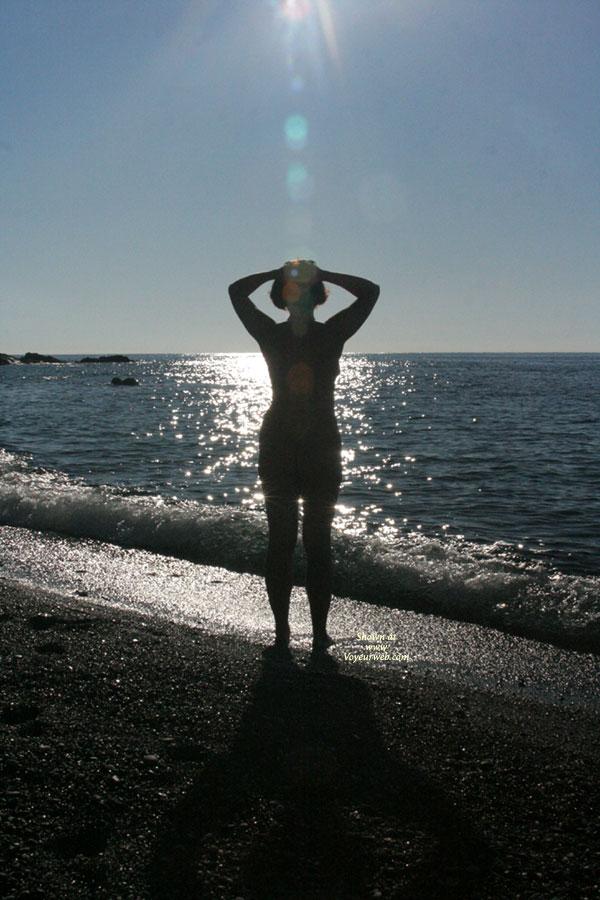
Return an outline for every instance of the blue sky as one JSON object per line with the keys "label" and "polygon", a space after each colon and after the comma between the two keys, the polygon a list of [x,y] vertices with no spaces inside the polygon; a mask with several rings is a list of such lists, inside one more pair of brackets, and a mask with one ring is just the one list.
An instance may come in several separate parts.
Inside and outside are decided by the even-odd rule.
{"label": "blue sky", "polygon": [[[0,198],[0,344],[3,352],[187,352],[256,350],[227,300],[227,283],[244,274],[276,267],[295,255],[310,255],[324,268],[364,275],[381,284],[381,297],[369,321],[345,347],[351,351],[591,351],[600,349],[600,155],[600,5],[594,0],[290,0],[100,0],[4,0],[0,5]],[[336,288],[316,318],[327,318],[351,299]],[[281,319],[263,290],[254,296],[260,308]]]}

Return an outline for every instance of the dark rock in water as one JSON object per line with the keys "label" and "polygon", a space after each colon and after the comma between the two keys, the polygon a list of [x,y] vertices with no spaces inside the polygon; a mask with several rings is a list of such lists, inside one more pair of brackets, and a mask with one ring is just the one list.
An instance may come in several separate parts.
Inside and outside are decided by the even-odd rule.
{"label": "dark rock in water", "polygon": [[18,361],[14,357],[4,353],[0,353],[0,365],[8,365],[14,363]]}
{"label": "dark rock in water", "polygon": [[123,379],[117,376],[112,378],[111,384],[115,385],[138,386],[139,382],[135,378],[131,377],[127,377]]}
{"label": "dark rock in water", "polygon": [[133,361],[125,355],[111,355],[95,357],[85,357],[80,360],[80,363],[129,363]]}
{"label": "dark rock in water", "polygon": [[28,352],[21,357],[21,362],[28,364],[35,363],[60,363],[64,361],[49,355],[44,355],[36,353]]}

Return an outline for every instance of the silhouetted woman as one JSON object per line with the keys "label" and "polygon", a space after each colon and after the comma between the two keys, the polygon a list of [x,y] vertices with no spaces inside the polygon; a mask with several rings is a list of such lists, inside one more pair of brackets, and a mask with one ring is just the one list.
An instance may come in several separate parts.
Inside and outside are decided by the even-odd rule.
{"label": "silhouetted woman", "polygon": [[[332,642],[326,631],[332,584],[331,527],[342,477],[341,460],[341,439],[334,413],[334,385],[344,344],[362,325],[370,313],[379,295],[379,286],[365,279],[321,270],[311,261],[294,260],[280,269],[248,276],[233,283],[228,290],[236,312],[249,332],[257,341],[268,365],[273,394],[271,405],[265,414],[259,435],[259,471],[264,493],[269,530],[269,540],[266,567],[266,587],[275,622],[275,649],[287,653],[290,636],[288,618],[292,579],[293,555],[298,529],[298,498],[304,498],[302,536],[307,562],[307,588],[313,631],[313,652],[323,652]],[[314,307],[326,301],[325,282],[340,286],[358,298],[352,304],[323,323],[314,320]],[[247,295],[271,279],[273,283],[270,296],[276,306],[289,312],[288,320],[277,323],[257,308]]]}

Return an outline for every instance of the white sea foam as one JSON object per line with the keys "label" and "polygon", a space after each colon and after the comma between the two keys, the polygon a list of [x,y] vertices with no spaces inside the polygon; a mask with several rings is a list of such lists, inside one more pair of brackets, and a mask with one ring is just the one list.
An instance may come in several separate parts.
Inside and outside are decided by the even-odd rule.
{"label": "white sea foam", "polygon": [[[378,535],[352,536],[336,530],[333,541],[335,561],[335,593],[384,606],[413,609],[493,626],[502,630],[548,639],[578,648],[600,651],[600,577],[562,574],[543,562],[524,559],[503,544],[485,545],[451,538],[439,539],[413,534],[391,540]],[[266,520],[262,513],[233,506],[218,506],[125,492],[112,487],[92,487],[58,472],[33,468],[26,458],[0,450],[0,524],[106,541],[127,547],[136,547],[240,571],[263,573],[267,536]],[[296,580],[303,579],[303,560],[299,546],[296,557]]]}

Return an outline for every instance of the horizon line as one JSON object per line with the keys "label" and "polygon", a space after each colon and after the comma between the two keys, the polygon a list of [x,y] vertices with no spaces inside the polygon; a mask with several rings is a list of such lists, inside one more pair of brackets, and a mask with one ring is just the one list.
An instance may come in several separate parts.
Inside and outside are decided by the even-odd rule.
{"label": "horizon line", "polygon": [[[423,355],[427,354],[460,355],[470,354],[475,355],[587,355],[600,354],[600,348],[596,350],[452,350],[353,350],[343,351],[342,355]],[[39,355],[63,357],[96,356],[112,356],[116,355],[131,356],[198,356],[210,354],[236,355],[243,354],[261,354],[260,348],[256,350],[210,350],[188,351],[128,351],[88,351],[68,352],[64,351],[46,352]],[[18,359],[26,354],[39,351],[27,351],[16,353],[9,353],[1,352],[0,355],[6,356]]]}

